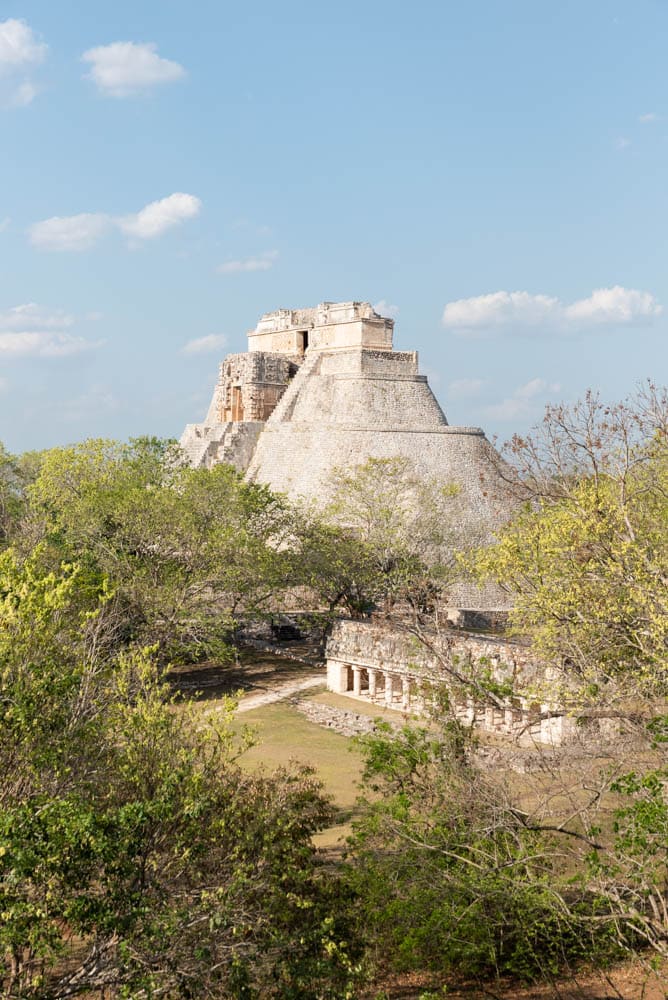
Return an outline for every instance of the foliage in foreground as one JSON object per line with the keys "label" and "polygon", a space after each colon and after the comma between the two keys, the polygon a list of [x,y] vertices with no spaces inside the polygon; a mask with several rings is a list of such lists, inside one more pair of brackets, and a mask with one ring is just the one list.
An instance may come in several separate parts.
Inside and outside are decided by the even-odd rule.
{"label": "foliage in foreground", "polygon": [[227,712],[206,723],[193,707],[173,705],[150,654],[136,651],[111,661],[97,658],[89,629],[98,612],[86,604],[87,578],[76,566],[44,577],[9,550],[0,556],[0,662],[2,666],[0,715],[0,973],[7,997],[35,998],[64,997],[108,985],[121,996],[159,993],[173,997],[337,997],[345,994],[356,949],[345,931],[346,904],[335,875],[318,867],[311,836],[330,821],[331,811],[310,774],[303,770],[251,777],[239,768]]}
{"label": "foliage in foreground", "polygon": [[522,814],[472,761],[466,735],[453,723],[439,737],[427,730],[407,727],[397,736],[387,726],[372,736],[359,738],[367,753],[366,778],[375,796],[365,804],[350,844],[351,878],[360,906],[359,919],[368,932],[377,960],[397,970],[426,969],[483,979],[502,974],[529,980],[548,979],[584,961],[604,963],[623,953],[613,926],[598,918],[606,914],[605,899],[589,889],[579,877],[567,879],[562,870],[563,855],[551,834],[527,825]]}

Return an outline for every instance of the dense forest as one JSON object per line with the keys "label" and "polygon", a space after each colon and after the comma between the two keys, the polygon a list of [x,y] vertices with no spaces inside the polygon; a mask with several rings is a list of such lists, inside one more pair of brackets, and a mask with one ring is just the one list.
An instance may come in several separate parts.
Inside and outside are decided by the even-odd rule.
{"label": "dense forest", "polygon": [[[430,970],[445,984],[450,978],[549,982],[586,964],[603,968],[631,954],[650,964],[668,958],[668,393],[649,385],[625,402],[608,406],[592,395],[572,407],[551,407],[534,435],[511,442],[500,466],[514,497],[514,516],[491,546],[458,530],[456,487],[417,480],[406,460],[371,460],[356,470],[336,473],[334,500],[321,510],[291,503],[225,466],[193,471],[173,443],[145,438],[123,443],[100,440],[15,457],[0,449],[0,971],[5,997],[341,998],[379,995],[373,984],[390,971]],[[333,809],[312,770],[303,766],[250,773],[239,761],[254,734],[233,731],[234,699],[216,716],[172,690],[167,671],[176,664],[234,663],[241,623],[300,605],[318,610],[324,624],[340,615],[383,620],[423,641],[444,627],[437,612],[460,575],[501,585],[513,598],[509,630],[528,639],[549,667],[534,693],[536,702],[554,704],[580,721],[574,744],[548,752],[531,777],[485,765],[477,734],[456,720],[450,708],[454,679],[446,673],[430,720],[358,738],[365,758],[365,789],[344,854],[318,852],[312,838],[333,821]],[[507,696],[482,663],[458,668],[457,685],[475,684],[476,698]],[[611,739],[592,742],[586,720],[606,717]]]}

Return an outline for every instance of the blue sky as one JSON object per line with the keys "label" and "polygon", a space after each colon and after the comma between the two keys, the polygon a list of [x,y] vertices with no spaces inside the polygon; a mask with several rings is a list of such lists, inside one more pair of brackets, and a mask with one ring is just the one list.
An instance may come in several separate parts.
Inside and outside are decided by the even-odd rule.
{"label": "blue sky", "polygon": [[420,351],[421,363],[452,424],[477,424],[503,439],[539,420],[546,402],[575,399],[591,386],[610,399],[627,395],[642,378],[668,382],[667,160],[668,146],[668,4],[660,0],[439,0],[338,0],[337,4],[158,0],[106,3],[30,0],[0,4],[0,439],[13,451],[46,447],[94,436],[179,435],[185,423],[203,419],[221,356],[246,349],[245,333],[264,311],[354,298],[379,303],[396,318],[395,346]]}

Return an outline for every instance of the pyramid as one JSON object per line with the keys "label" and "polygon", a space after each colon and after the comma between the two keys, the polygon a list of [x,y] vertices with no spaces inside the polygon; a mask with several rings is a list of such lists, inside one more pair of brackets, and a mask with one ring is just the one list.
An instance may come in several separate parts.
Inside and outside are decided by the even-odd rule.
{"label": "pyramid", "polygon": [[224,358],[205,422],[187,425],[180,442],[191,463],[202,468],[229,461],[249,478],[295,498],[326,502],[331,494],[333,470],[349,470],[371,458],[406,457],[417,475],[458,487],[457,515],[481,537],[489,538],[509,517],[510,503],[500,471],[502,463],[480,427],[450,426],[425,377],[418,370],[418,353],[393,350],[393,320],[380,316],[368,303],[354,302],[324,303],[314,308],[265,313],[248,336],[249,351]]}

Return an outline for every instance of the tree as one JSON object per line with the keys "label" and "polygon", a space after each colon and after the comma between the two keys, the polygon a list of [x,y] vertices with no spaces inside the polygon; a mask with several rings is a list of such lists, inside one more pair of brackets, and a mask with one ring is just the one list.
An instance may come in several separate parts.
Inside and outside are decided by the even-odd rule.
{"label": "tree", "polygon": [[[668,895],[666,891],[666,833],[668,826],[665,791],[668,774],[666,731],[668,684],[668,392],[649,383],[628,400],[609,406],[592,394],[573,406],[549,407],[537,434],[512,440],[511,451],[516,463],[515,492],[524,502],[524,510],[499,535],[498,543],[475,555],[478,574],[494,579],[511,593],[515,603],[510,617],[514,630],[529,637],[537,655],[542,655],[550,668],[539,686],[542,700],[548,700],[585,722],[592,717],[608,718],[615,739],[588,738],[586,725],[580,727],[579,795],[570,795],[568,834],[576,828],[589,850],[573,856],[570,863],[601,902],[603,918],[625,948],[644,942],[665,958],[668,954]],[[572,768],[565,778],[552,771],[549,793],[562,796],[575,785]]]}
{"label": "tree", "polygon": [[499,534],[499,543],[479,552],[476,559],[479,576],[495,580],[513,595],[514,605],[510,618],[515,631],[529,636],[537,651],[563,666],[571,687],[575,681],[582,695],[596,699],[615,691],[615,697],[657,696],[667,692],[668,585],[668,393],[649,386],[632,399],[609,407],[591,394],[573,407],[549,407],[538,435],[514,440],[511,448],[517,463],[516,491],[526,499],[523,512]]}
{"label": "tree", "polygon": [[[369,738],[367,775],[379,798],[368,804],[352,844],[357,888],[369,905],[365,918],[377,910],[377,948],[407,966],[432,962],[436,968],[463,968],[482,974],[496,969],[541,976],[582,957],[595,963],[648,945],[662,957],[668,956],[668,895],[666,889],[666,835],[668,624],[668,393],[649,385],[628,401],[608,407],[592,394],[574,407],[549,407],[540,432],[512,443],[516,474],[500,464],[521,505],[515,519],[499,532],[498,541],[466,560],[483,580],[491,578],[513,595],[512,628],[530,640],[546,671],[533,682],[535,699],[580,720],[569,746],[536,754],[536,773],[518,778],[500,756],[499,773],[482,772],[463,732],[448,715],[448,697],[441,700],[445,717],[432,720],[447,736],[439,740],[435,731]],[[509,678],[503,693],[479,664],[449,664],[442,655],[448,690],[467,687],[479,699],[497,707],[514,694]],[[442,637],[417,625],[411,631],[437,655]],[[608,719],[609,734],[589,726],[591,717]]]}
{"label": "tree", "polygon": [[447,723],[441,730],[406,727],[398,734],[383,724],[373,736],[359,738],[366,754],[365,783],[374,797],[364,802],[350,842],[352,880],[359,902],[360,920],[370,935],[369,944],[379,964],[400,970],[420,969],[484,980],[501,974],[534,981],[551,978],[586,961],[594,964],[622,953],[597,894],[563,864],[563,846],[553,831],[542,829],[517,804],[508,783],[481,769],[469,737],[456,723]]}
{"label": "tree", "polygon": [[29,476],[33,455],[28,456],[23,460],[9,454],[0,441],[0,547],[9,544],[22,514],[24,505],[24,489]]}
{"label": "tree", "polygon": [[424,480],[419,477],[408,459],[399,457],[390,459],[371,458],[351,471],[338,470],[333,477],[333,497],[306,536],[305,563],[312,570],[309,582],[333,606],[340,603],[354,614],[365,614],[378,605],[388,614],[398,605],[408,606],[416,615],[430,607],[447,588],[456,574],[455,550],[460,546],[472,542],[472,538],[463,538],[457,526],[457,489],[453,486]]}
{"label": "tree", "polygon": [[90,573],[109,579],[116,595],[104,613],[125,629],[125,641],[158,645],[160,658],[167,660],[227,655],[236,613],[259,609],[290,583],[293,566],[289,545],[291,524],[285,502],[263,486],[246,483],[232,467],[222,465],[210,470],[194,470],[182,465],[177,450],[168,442],[140,438],[127,444],[96,440],[46,453],[38,478],[29,490],[31,518],[41,521],[43,537],[55,563],[76,558]]}
{"label": "tree", "polygon": [[100,596],[92,594],[86,573],[75,566],[43,575],[38,558],[22,562],[11,550],[0,556],[0,908],[0,972],[5,996],[49,1000],[109,987],[116,995],[167,995],[171,997],[339,997],[346,992],[357,950],[346,929],[345,903],[336,878],[319,868],[310,837],[330,820],[331,810],[308,771],[292,770],[269,776],[244,774],[236,760],[246,744],[233,736],[228,712],[204,719],[193,704],[174,703],[150,652],[136,650],[111,659],[101,654],[94,635]]}

